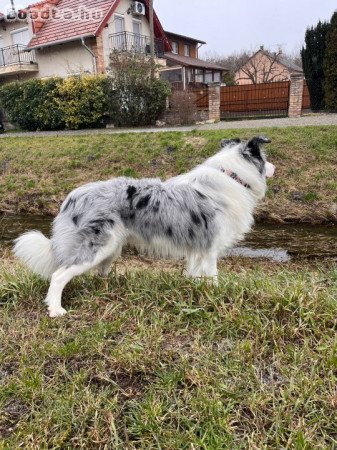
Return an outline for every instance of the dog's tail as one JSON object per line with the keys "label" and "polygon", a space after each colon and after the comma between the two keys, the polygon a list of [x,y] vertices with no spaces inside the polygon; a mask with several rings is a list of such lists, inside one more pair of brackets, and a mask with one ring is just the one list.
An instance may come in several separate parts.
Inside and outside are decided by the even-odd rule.
{"label": "dog's tail", "polygon": [[51,241],[38,231],[31,231],[22,235],[14,241],[15,245],[13,250],[15,255],[21,260],[35,273],[45,278],[49,278],[58,267],[53,254],[51,246]]}

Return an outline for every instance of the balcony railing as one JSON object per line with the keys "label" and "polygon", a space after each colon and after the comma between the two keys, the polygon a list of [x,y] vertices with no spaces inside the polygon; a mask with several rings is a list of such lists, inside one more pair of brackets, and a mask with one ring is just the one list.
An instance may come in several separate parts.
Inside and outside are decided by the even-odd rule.
{"label": "balcony railing", "polygon": [[25,51],[26,46],[17,44],[11,46],[0,48],[0,68],[3,67],[18,65],[28,65],[37,63],[34,51],[29,52]]}
{"label": "balcony railing", "polygon": [[[116,50],[122,52],[134,52],[143,54],[150,55],[150,37],[127,32],[121,32],[109,36],[109,42],[111,50]],[[164,48],[164,43],[162,39],[155,38],[154,46],[155,48],[155,56],[158,58],[163,58],[165,49]]]}

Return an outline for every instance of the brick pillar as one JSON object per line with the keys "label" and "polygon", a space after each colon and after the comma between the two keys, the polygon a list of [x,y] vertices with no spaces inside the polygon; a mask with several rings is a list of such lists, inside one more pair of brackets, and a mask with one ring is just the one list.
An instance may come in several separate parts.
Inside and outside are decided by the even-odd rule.
{"label": "brick pillar", "polygon": [[103,41],[102,34],[98,36],[97,35],[94,42],[91,46],[91,48],[95,55],[96,59],[97,73],[100,74],[105,73],[106,71],[104,59],[104,54]]}
{"label": "brick pillar", "polygon": [[292,118],[293,117],[297,117],[301,116],[302,109],[303,93],[304,82],[304,78],[302,74],[291,74],[290,79],[289,105],[288,110],[288,117]]}
{"label": "brick pillar", "polygon": [[209,120],[218,122],[219,120],[220,122],[220,84],[211,84],[208,86],[209,100]]}

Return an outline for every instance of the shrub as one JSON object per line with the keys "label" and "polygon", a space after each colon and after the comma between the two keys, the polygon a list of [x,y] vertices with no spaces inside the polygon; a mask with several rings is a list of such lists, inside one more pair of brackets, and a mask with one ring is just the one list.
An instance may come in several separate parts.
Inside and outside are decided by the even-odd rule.
{"label": "shrub", "polygon": [[187,125],[195,123],[197,119],[198,112],[196,102],[196,94],[191,91],[183,91],[175,90],[172,94],[169,100],[169,106],[170,104],[169,113],[167,116],[167,122],[172,125]]}
{"label": "shrub", "polygon": [[111,63],[110,66],[109,85],[110,89],[109,108],[110,117],[115,125],[120,126],[140,126],[151,125],[155,123],[157,119],[161,117],[166,108],[166,100],[170,92],[170,85],[165,81],[151,77],[151,71],[154,69],[152,61],[147,57],[143,55],[135,53],[123,53],[113,52],[110,56]]}
{"label": "shrub", "polygon": [[66,128],[74,129],[101,126],[107,107],[107,82],[105,76],[74,76],[65,79],[59,78],[52,78],[44,80],[35,79],[19,83],[17,82],[4,85],[0,90],[0,102],[10,121],[17,124],[23,129],[34,131],[39,130],[54,130]]}
{"label": "shrub", "polygon": [[17,124],[23,129],[35,131],[36,130],[49,130],[60,129],[64,127],[63,115],[58,106],[59,87],[62,82],[61,78],[52,78],[45,80],[41,80],[35,79],[20,83],[16,82],[7,84],[1,87],[0,92],[0,103],[10,121]]}
{"label": "shrub", "polygon": [[33,131],[38,130],[54,130],[66,128],[75,129],[97,127],[103,125],[106,117],[110,112],[114,124],[124,126],[147,125],[153,124],[162,114],[166,107],[166,99],[170,92],[169,85],[165,82],[156,78],[152,79],[150,75],[152,65],[148,58],[137,55],[116,55],[113,74],[108,77],[102,75],[98,76],[89,75],[79,76],[72,76],[65,79],[59,78],[52,78],[45,80],[36,79],[23,82],[17,82],[4,85],[0,89],[0,105],[5,111],[10,122],[18,124],[20,128]]}
{"label": "shrub", "polygon": [[103,125],[103,119],[106,113],[108,103],[107,94],[107,81],[105,76],[98,76],[87,75],[79,77],[77,76],[68,77],[59,85],[58,94],[56,101],[57,105],[63,116],[64,122],[67,128],[75,129],[96,127]]}

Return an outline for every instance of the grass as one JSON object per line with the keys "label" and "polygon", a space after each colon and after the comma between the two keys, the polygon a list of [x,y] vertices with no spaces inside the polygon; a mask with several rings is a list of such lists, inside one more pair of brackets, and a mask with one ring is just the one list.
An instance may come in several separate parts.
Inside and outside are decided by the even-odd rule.
{"label": "grass", "polygon": [[335,265],[298,267],[292,264],[283,265],[229,260],[221,265],[221,279],[219,287],[196,284],[182,277],[177,264],[172,264],[167,272],[153,266],[130,270],[123,260],[107,280],[92,276],[78,278],[65,290],[65,305],[71,313],[63,319],[48,319],[42,303],[48,284],[9,260],[8,255],[3,260],[0,276],[0,342],[0,448],[53,449],[93,448],[102,449],[215,449],[319,449],[336,448],[337,390],[337,321],[337,274]]}
{"label": "grass", "polygon": [[337,221],[336,204],[336,179],[337,161],[336,157],[337,133],[337,126],[322,126],[318,127],[271,128],[258,130],[233,130],[178,132],[165,132],[145,134],[82,135],[78,136],[32,137],[9,137],[1,140],[0,153],[0,211],[11,213],[41,213],[56,214],[61,202],[70,190],[84,183],[121,175],[132,176],[167,177],[185,172],[217,151],[220,139],[232,137],[250,138],[258,133],[264,133],[272,139],[273,143],[267,147],[270,159],[277,167],[276,177],[270,183],[266,200],[257,212],[257,217],[271,222],[286,221],[297,221],[316,222]]}

